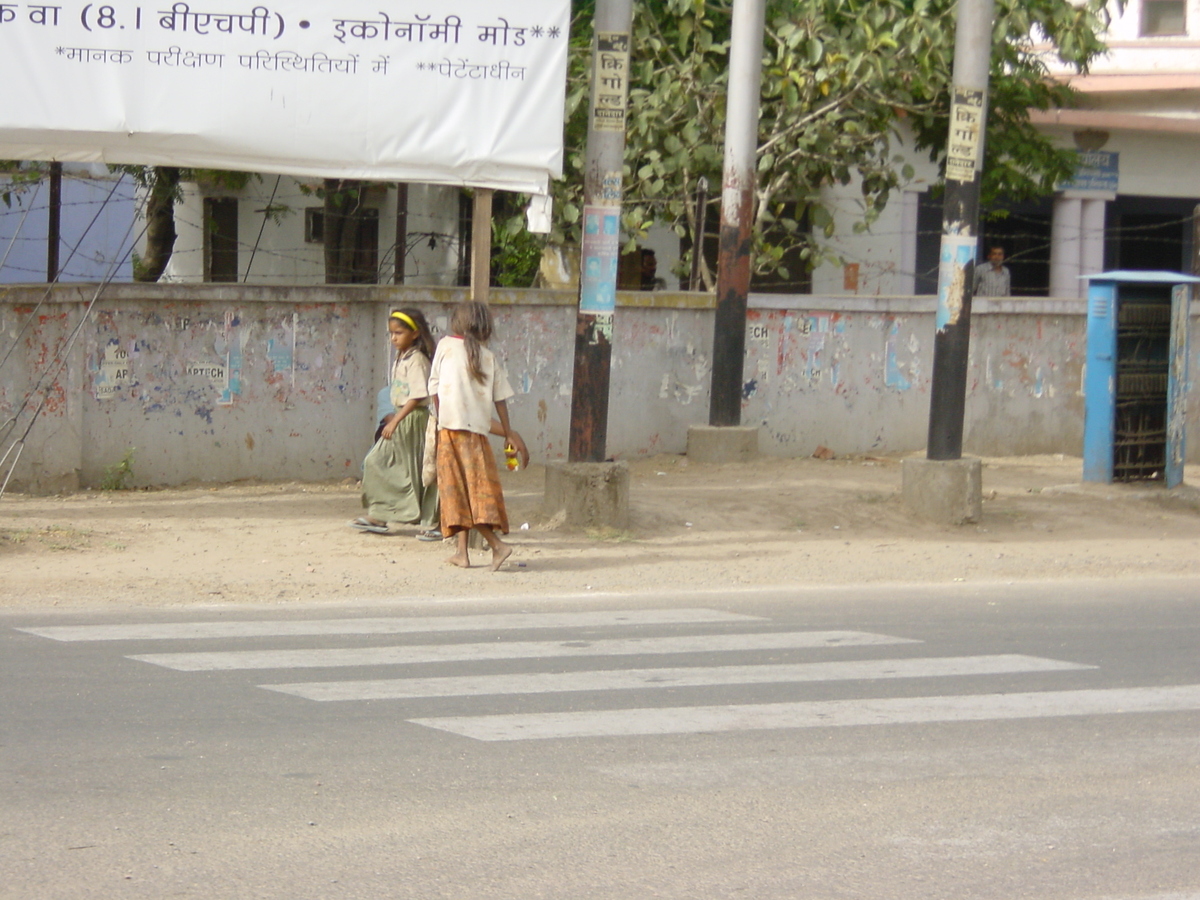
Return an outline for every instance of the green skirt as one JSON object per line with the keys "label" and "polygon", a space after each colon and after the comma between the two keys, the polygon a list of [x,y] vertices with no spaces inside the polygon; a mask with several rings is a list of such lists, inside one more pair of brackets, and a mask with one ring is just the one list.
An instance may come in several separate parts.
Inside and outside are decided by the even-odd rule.
{"label": "green skirt", "polygon": [[438,524],[438,493],[436,485],[424,486],[421,475],[427,425],[430,414],[428,408],[418,407],[402,420],[390,439],[379,438],[363,462],[362,504],[370,518],[381,521],[420,525],[426,528],[436,528]]}

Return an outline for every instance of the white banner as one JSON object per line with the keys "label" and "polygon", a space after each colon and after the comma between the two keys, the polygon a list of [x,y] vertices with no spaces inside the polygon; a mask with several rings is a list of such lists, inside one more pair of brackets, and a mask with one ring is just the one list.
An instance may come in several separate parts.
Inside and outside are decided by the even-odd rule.
{"label": "white banner", "polygon": [[0,158],[169,165],[330,177],[468,185],[544,193],[549,177],[560,177],[570,0],[287,0],[286,6],[253,5],[253,0],[211,0],[137,5],[135,0],[73,1],[60,6],[0,1],[0,84],[5,92],[0,114]]}

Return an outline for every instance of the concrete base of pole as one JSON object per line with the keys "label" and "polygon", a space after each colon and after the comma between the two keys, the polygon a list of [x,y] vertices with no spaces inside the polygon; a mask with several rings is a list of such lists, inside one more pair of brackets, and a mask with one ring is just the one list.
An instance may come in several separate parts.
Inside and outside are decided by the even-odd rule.
{"label": "concrete base of pole", "polygon": [[689,426],[686,452],[689,460],[697,462],[718,463],[745,462],[758,455],[758,428],[743,426]]}
{"label": "concrete base of pole", "polygon": [[982,490],[981,461],[977,459],[937,460],[912,458],[902,460],[902,499],[907,509],[920,518],[934,523],[958,526],[978,522],[982,512]]}
{"label": "concrete base of pole", "polygon": [[543,514],[549,518],[558,518],[568,525],[583,527],[608,527],[625,530],[629,523],[629,469],[625,462],[582,463],[552,462],[546,464],[543,506]]}

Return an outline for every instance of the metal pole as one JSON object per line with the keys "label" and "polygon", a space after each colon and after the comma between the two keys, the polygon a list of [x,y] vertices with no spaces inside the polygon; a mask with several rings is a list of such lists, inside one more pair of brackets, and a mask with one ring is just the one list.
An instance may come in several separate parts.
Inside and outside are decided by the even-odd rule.
{"label": "metal pole", "polygon": [[747,302],[751,270],[752,232],[765,8],[765,0],[736,0],[733,7],[719,247],[709,425],[716,426],[738,426],[740,421]]}
{"label": "metal pole", "polygon": [[59,276],[59,253],[61,240],[62,176],[62,163],[56,161],[50,163],[49,174],[49,197],[47,247],[47,282],[54,283]]}
{"label": "metal pole", "polygon": [[974,269],[978,248],[979,199],[986,121],[994,0],[959,0],[946,169],[946,183],[938,285],[938,302],[934,348],[927,458],[931,460],[956,460],[961,458]]}
{"label": "metal pole", "polygon": [[404,284],[406,270],[406,255],[408,231],[408,183],[400,182],[396,186],[395,249],[393,284]]}
{"label": "metal pole", "polygon": [[605,460],[611,353],[619,253],[632,14],[632,0],[597,0],[594,19],[593,62],[585,172],[579,303],[577,315],[568,456],[569,462],[601,462]]}
{"label": "metal pole", "polygon": [[700,282],[701,264],[704,252],[708,197],[708,179],[702,176],[698,181],[694,217],[695,224],[693,236],[692,256],[689,283],[689,290],[694,291],[700,290]]}

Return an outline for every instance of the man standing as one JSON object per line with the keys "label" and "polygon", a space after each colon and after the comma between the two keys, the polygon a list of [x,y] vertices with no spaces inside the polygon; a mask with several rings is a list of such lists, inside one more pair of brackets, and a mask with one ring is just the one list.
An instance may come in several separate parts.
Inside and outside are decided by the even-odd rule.
{"label": "man standing", "polygon": [[1011,296],[1011,272],[1004,264],[1005,252],[1003,247],[996,245],[989,247],[987,255],[988,266],[976,264],[974,275],[974,296]]}

